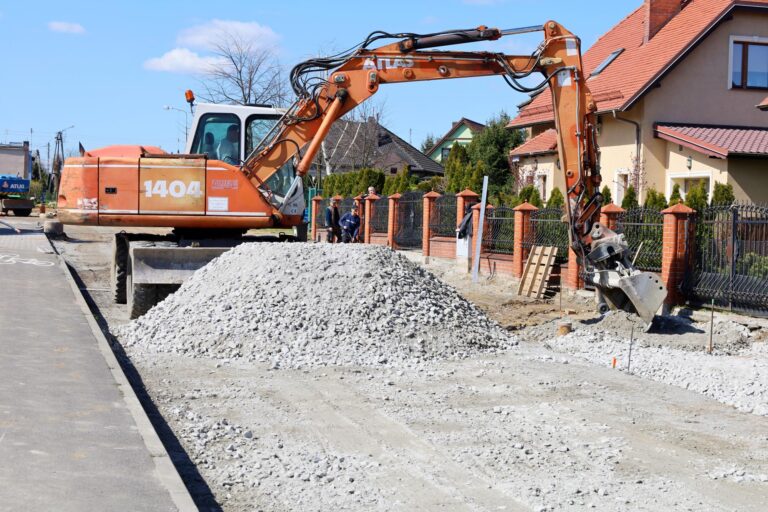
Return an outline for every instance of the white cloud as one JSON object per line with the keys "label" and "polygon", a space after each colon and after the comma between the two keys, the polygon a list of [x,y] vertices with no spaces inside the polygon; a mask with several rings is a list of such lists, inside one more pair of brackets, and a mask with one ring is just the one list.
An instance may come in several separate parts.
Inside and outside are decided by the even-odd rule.
{"label": "white cloud", "polygon": [[266,48],[275,46],[280,37],[269,27],[255,22],[246,22],[214,19],[205,23],[182,30],[177,37],[177,44],[182,47],[186,47],[210,50],[215,48],[216,44],[225,34],[250,43],[255,48]]}
{"label": "white cloud", "polygon": [[71,34],[85,34],[85,29],[81,24],[77,23],[58,21],[52,21],[47,24],[50,31]]}
{"label": "white cloud", "polygon": [[186,48],[176,48],[167,52],[160,57],[148,59],[144,64],[144,68],[149,70],[156,71],[196,74],[208,71],[219,61],[220,57],[206,56],[201,56],[197,53]]}

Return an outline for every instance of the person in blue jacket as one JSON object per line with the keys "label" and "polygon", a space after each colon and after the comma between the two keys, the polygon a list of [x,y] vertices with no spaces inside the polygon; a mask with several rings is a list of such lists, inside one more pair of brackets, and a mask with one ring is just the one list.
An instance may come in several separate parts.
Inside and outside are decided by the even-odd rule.
{"label": "person in blue jacket", "polygon": [[361,222],[357,206],[353,206],[350,212],[344,214],[339,221],[342,231],[342,243],[356,242],[359,241],[359,233]]}

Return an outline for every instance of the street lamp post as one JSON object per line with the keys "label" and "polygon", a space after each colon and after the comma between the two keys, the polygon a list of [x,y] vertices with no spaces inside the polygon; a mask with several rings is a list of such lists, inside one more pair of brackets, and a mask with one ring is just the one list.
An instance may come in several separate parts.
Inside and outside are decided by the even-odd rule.
{"label": "street lamp post", "polygon": [[[185,118],[185,127],[184,131],[185,135],[185,145],[188,135],[189,126],[188,121],[188,114],[186,110],[180,109],[169,105],[165,105],[163,108],[168,111],[172,110],[180,112],[184,114]],[[178,153],[178,149],[177,147],[177,151]]]}

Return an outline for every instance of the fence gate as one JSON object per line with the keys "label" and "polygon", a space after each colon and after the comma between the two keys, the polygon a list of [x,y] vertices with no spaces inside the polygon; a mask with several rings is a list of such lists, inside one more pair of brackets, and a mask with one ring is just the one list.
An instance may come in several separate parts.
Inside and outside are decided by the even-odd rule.
{"label": "fence gate", "polygon": [[414,191],[403,193],[397,207],[397,228],[394,239],[397,246],[402,248],[415,249],[420,249],[422,245],[423,196],[421,192]]}
{"label": "fence gate", "polygon": [[384,234],[388,233],[389,205],[389,197],[383,196],[373,202],[372,207],[372,218],[370,219],[371,233]]}
{"label": "fence gate", "polygon": [[617,233],[623,233],[629,246],[631,259],[636,258],[636,267],[644,271],[661,272],[662,261],[663,215],[658,210],[646,208],[634,208],[622,213],[617,220]]}
{"label": "fence gate", "polygon": [[737,205],[707,207],[698,215],[694,240],[694,261],[693,268],[684,284],[685,290],[694,302],[707,303],[714,299],[716,304],[730,309],[768,317],[768,207],[755,205]]}
{"label": "fence gate", "polygon": [[440,197],[435,200],[432,207],[432,211],[430,217],[430,230],[433,236],[446,237],[456,237],[457,197],[451,193]]}

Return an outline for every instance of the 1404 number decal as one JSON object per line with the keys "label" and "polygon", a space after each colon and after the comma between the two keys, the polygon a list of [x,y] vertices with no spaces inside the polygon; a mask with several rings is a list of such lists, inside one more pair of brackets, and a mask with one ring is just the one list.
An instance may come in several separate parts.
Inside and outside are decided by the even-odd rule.
{"label": "1404 number decal", "polygon": [[169,195],[174,198],[182,198],[186,196],[199,197],[203,195],[200,181],[192,181],[188,184],[180,180],[171,181],[169,185],[166,180],[158,180],[156,181],[148,180],[144,182],[145,196],[149,198],[154,196],[164,198]]}

